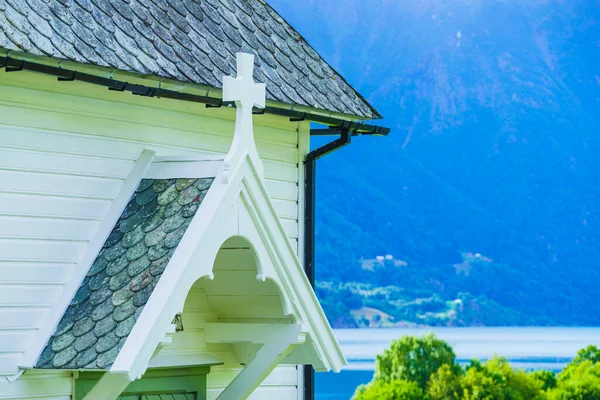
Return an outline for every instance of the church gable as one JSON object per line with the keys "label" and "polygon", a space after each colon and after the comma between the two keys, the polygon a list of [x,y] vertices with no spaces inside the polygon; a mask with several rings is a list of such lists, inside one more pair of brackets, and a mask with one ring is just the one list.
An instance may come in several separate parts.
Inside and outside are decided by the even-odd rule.
{"label": "church gable", "polygon": [[108,369],[115,360],[192,220],[212,183],[214,178],[195,179],[145,179],[141,181],[89,270],[36,364],[36,368],[49,369]]}
{"label": "church gable", "polygon": [[123,70],[135,73],[153,75],[221,89],[221,77],[235,72],[235,53],[241,51],[255,54],[259,63],[254,75],[258,81],[267,83],[267,99],[280,103],[298,105],[370,119],[381,117],[376,110],[315,52],[309,44],[263,0],[192,0],[180,1],[135,0],[124,2],[120,0],[84,1],[69,2],[33,0],[7,2],[0,16],[0,27],[7,35],[0,35],[0,48]]}
{"label": "church gable", "polygon": [[[254,353],[243,370],[224,391],[227,395],[251,392],[281,362],[312,364],[319,370],[339,370],[345,361],[266,189],[263,164],[257,153],[253,132],[252,107],[264,105],[265,87],[252,81],[253,55],[237,53],[238,76],[224,78],[224,98],[236,103],[236,121],[233,141],[227,156],[196,156],[154,157],[152,152],[144,151],[130,175],[128,192],[122,191],[122,205],[114,210],[114,219],[105,220],[106,232],[79,276],[74,278],[72,293],[64,302],[65,312],[49,323],[57,325],[34,367],[40,369],[101,370],[109,371],[91,393],[114,390],[117,395],[131,382],[143,376],[157,352],[172,340],[174,316],[182,313],[186,298],[193,285],[203,279],[215,280],[215,257],[232,237],[243,239],[254,252],[257,260],[255,279],[260,282],[250,303],[219,305],[209,291],[205,291],[216,316],[216,331],[230,333],[210,339],[214,343],[254,342],[257,338],[244,336],[248,328],[257,329],[260,337],[275,336]],[[220,280],[220,297],[230,297],[235,303],[240,297],[241,287],[228,284],[245,279],[246,275],[235,274],[235,279]],[[231,321],[229,307],[257,307],[251,319],[262,322],[255,326],[238,318]],[[265,293],[271,299],[269,305],[260,299]],[[232,329],[236,321],[242,324],[242,329]],[[204,361],[210,353],[205,351],[199,354]],[[204,291],[201,283],[196,289]],[[209,284],[205,289],[216,288]]]}
{"label": "church gable", "polygon": [[[255,84],[252,79],[253,55],[237,53],[237,77],[224,77],[224,98],[236,102],[236,121],[233,142],[203,206],[192,223],[188,232],[143,312],[110,370],[112,374],[123,375],[132,380],[142,376],[166,332],[166,327],[173,315],[182,311],[187,294],[195,283],[202,279],[214,280],[215,259],[223,244],[233,237],[243,238],[254,250],[259,261],[256,279],[263,282],[270,280],[278,287],[283,308],[283,318],[287,320],[278,339],[264,345],[223,393],[250,393],[272,369],[287,357],[297,346],[307,350],[299,352],[299,363],[312,364],[319,370],[340,370],[345,361],[321,307],[282,225],[264,185],[263,165],[256,152],[253,130],[252,107],[264,103],[264,84]],[[231,342],[246,341],[244,329],[237,329]],[[274,325],[265,322],[261,327],[264,333],[273,333]],[[259,313],[252,318],[258,320],[273,317]]]}
{"label": "church gable", "polygon": [[[30,377],[73,374],[64,395],[75,394],[77,377],[91,377],[85,400],[110,398],[142,392],[131,388],[159,370],[190,368],[214,369],[209,390],[225,399],[251,396],[276,367],[285,372],[286,383],[268,384],[271,397],[302,392],[298,364],[311,364],[317,371],[339,370],[346,362],[298,257],[303,252],[304,158],[310,151],[310,120],[334,127],[329,132],[380,133],[357,121],[381,116],[352,88],[263,0],[130,0],[14,1],[0,5],[0,67],[19,72],[0,77],[0,89],[11,101],[0,105],[0,152],[27,154],[0,158],[0,172],[9,184],[0,188],[0,218],[10,223],[0,234],[0,271],[11,271],[0,280],[22,289],[13,305],[0,307],[0,334],[20,336],[0,358],[0,374],[20,385]],[[18,392],[25,399],[47,393],[36,377],[34,385]]]}

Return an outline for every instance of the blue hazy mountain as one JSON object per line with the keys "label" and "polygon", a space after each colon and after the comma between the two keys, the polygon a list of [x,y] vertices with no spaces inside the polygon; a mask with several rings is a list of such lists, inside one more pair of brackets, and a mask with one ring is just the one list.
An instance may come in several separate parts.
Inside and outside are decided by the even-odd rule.
{"label": "blue hazy mountain", "polygon": [[[301,3],[279,0],[270,2],[320,53],[386,117],[380,123],[393,129],[387,138],[358,138],[348,147],[318,162],[318,189],[317,276],[322,282],[319,292],[331,319],[343,326],[349,310],[366,306],[393,315],[395,320],[441,324],[600,324],[600,176],[600,1],[491,0],[308,0]],[[398,263],[373,269],[358,261],[390,253]]]}

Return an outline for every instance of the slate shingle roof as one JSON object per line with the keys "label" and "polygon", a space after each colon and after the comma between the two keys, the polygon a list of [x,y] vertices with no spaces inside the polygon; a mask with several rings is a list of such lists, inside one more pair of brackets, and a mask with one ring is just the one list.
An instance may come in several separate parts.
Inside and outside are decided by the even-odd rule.
{"label": "slate shingle roof", "polygon": [[112,365],[159,280],[171,257],[175,251],[212,183],[214,178],[195,179],[142,180],[95,260],[36,364],[36,368],[61,369],[107,369]]}
{"label": "slate shingle roof", "polygon": [[220,88],[223,75],[235,75],[235,53],[241,51],[253,53],[256,57],[255,80],[267,83],[267,98],[282,103],[295,104],[367,118],[381,118],[376,110],[324,61],[292,27],[263,0],[1,0],[0,5],[0,47],[79,62],[158,76]]}

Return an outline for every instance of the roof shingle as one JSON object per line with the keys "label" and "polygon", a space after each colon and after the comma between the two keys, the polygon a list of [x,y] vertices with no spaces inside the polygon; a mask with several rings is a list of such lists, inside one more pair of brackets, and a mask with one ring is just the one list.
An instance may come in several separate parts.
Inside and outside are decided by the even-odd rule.
{"label": "roof shingle", "polygon": [[130,72],[153,75],[220,88],[222,75],[235,75],[235,53],[239,51],[254,53],[256,57],[255,80],[267,82],[267,96],[270,100],[341,113],[367,119],[380,117],[376,110],[315,52],[301,36],[263,0],[180,0],[167,2],[163,0],[65,0],[48,2],[44,0],[8,0],[0,5],[0,48],[124,70]]}
{"label": "roof shingle", "polygon": [[84,279],[37,362],[36,368],[53,369],[108,369],[115,360],[175,251],[212,183],[213,178],[185,179],[142,180]]}

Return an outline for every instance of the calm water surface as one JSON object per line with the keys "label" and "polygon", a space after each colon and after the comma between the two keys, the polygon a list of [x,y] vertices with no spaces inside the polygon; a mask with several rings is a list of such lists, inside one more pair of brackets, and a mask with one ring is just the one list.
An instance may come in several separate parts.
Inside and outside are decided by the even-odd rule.
{"label": "calm water surface", "polygon": [[316,375],[316,400],[346,400],[350,398],[359,384],[369,382],[373,373],[375,356],[389,346],[392,340],[403,335],[419,335],[432,331],[439,337],[452,345],[460,363],[467,363],[472,357],[484,360],[492,357],[496,354],[506,357],[514,367],[530,370],[541,369],[560,371],[580,349],[590,344],[600,345],[600,328],[513,328],[425,328],[336,330],[335,333],[350,364],[339,374],[329,373],[320,373]]}

